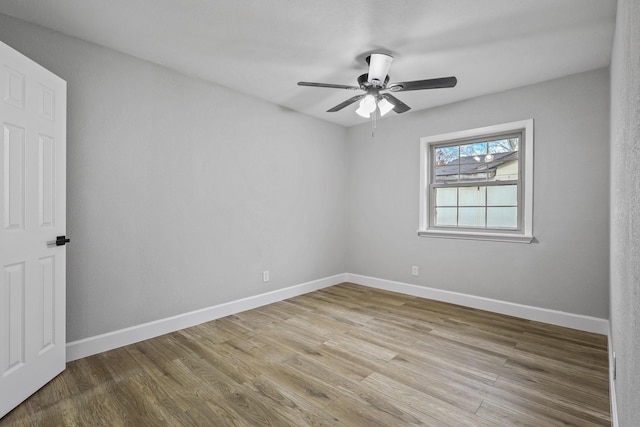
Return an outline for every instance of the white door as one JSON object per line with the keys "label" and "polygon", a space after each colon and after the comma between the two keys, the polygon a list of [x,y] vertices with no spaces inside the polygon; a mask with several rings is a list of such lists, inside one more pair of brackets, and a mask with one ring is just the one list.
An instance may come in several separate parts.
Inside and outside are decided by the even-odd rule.
{"label": "white door", "polygon": [[61,372],[65,366],[65,292],[66,248],[55,244],[56,236],[64,236],[66,228],[66,82],[0,41],[0,120],[1,132],[0,159],[0,418]]}

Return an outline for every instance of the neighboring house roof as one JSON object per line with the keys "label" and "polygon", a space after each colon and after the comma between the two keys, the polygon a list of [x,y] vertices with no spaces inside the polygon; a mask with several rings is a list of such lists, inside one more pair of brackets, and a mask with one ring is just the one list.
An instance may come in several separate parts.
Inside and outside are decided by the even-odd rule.
{"label": "neighboring house roof", "polygon": [[486,155],[476,156],[467,156],[454,159],[444,165],[436,166],[436,176],[445,179],[449,176],[461,174],[462,175],[471,175],[489,173],[494,175],[498,167],[510,161],[517,160],[518,156],[518,151],[510,151],[512,152],[497,153],[493,154],[493,158],[487,162],[484,161]]}

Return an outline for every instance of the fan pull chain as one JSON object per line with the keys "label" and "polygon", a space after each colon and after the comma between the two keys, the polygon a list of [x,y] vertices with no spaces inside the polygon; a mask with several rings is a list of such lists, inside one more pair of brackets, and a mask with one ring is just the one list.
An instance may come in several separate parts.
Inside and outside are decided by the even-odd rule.
{"label": "fan pull chain", "polygon": [[377,112],[378,110],[377,107],[371,115],[372,133],[372,138],[374,138],[374,134],[376,126]]}

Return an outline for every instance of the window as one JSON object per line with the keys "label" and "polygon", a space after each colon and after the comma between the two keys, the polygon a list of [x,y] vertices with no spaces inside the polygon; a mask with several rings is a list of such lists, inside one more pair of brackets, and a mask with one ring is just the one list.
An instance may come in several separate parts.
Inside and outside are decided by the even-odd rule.
{"label": "window", "polygon": [[533,119],[522,121],[421,138],[420,223],[418,232],[420,236],[524,242],[529,244],[533,239],[532,231],[533,195]]}

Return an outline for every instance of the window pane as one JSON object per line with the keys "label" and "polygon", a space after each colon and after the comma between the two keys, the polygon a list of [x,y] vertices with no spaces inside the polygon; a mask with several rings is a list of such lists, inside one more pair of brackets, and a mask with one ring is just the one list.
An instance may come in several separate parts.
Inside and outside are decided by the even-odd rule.
{"label": "window pane", "polygon": [[459,146],[454,146],[434,148],[434,161],[436,166],[440,166],[452,164],[456,164],[459,157]]}
{"label": "window pane", "polygon": [[493,169],[495,170],[495,180],[499,181],[510,180],[517,180],[519,176],[519,165],[518,152],[513,152],[511,153],[502,153],[494,155],[495,160]]}
{"label": "window pane", "polygon": [[489,171],[485,159],[487,155],[487,142],[479,142],[477,143],[462,145],[460,148],[460,181],[466,182],[485,181],[487,180]]}
{"label": "window pane", "polygon": [[435,212],[434,225],[439,226],[457,226],[457,208],[435,208]]}
{"label": "window pane", "polygon": [[461,145],[460,148],[460,158],[479,156],[484,156],[487,152],[487,142],[476,142],[476,143]]}
{"label": "window pane", "polygon": [[487,227],[494,228],[517,228],[517,207],[488,207],[487,210]]}
{"label": "window pane", "polygon": [[436,188],[435,191],[436,206],[457,206],[457,188]]}
{"label": "window pane", "polygon": [[517,185],[503,185],[501,186],[491,186],[487,188],[487,206],[517,206]]}
{"label": "window pane", "polygon": [[456,163],[452,165],[440,166],[435,168],[435,183],[452,182],[457,182],[459,177],[458,174],[459,166],[456,160]]}
{"label": "window pane", "polygon": [[488,154],[504,153],[518,151],[519,142],[519,138],[511,138],[507,139],[503,139],[491,141],[488,142]]}
{"label": "window pane", "polygon": [[476,187],[459,187],[459,206],[485,206],[485,201],[486,187],[480,186]]}
{"label": "window pane", "polygon": [[485,208],[478,208],[460,207],[459,212],[458,225],[464,227],[485,227]]}

